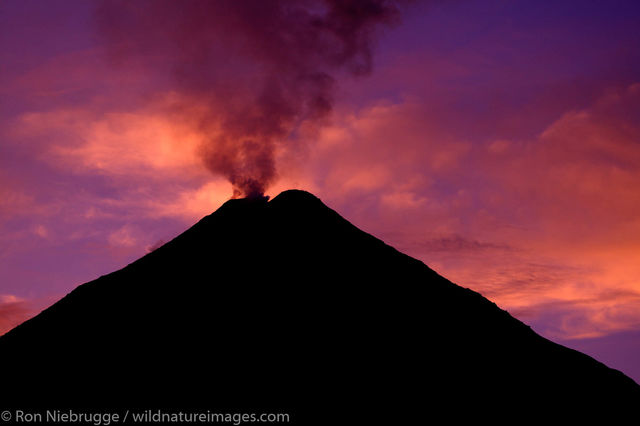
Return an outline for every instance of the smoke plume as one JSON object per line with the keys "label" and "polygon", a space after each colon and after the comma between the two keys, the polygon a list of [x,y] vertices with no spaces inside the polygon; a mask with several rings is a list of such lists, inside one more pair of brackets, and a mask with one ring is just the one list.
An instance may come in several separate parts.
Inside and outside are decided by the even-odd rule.
{"label": "smoke plume", "polygon": [[200,150],[204,163],[213,173],[224,175],[234,186],[234,196],[260,196],[276,178],[276,151],[280,148],[288,149],[313,133],[325,122],[332,108],[336,80],[341,74],[366,75],[372,69],[372,47],[379,29],[396,21],[399,13],[396,3],[390,0],[145,0],[129,1],[107,0],[100,4],[97,13],[99,32],[111,58],[121,66],[142,67],[151,79],[160,80],[183,101],[186,112],[189,104],[204,106],[205,113],[198,117],[197,124],[208,138]]}

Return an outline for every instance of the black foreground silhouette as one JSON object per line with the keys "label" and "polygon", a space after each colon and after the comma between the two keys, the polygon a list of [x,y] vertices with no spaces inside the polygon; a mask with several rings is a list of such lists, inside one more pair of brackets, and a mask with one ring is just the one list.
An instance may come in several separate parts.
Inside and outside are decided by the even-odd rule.
{"label": "black foreground silhouette", "polygon": [[57,303],[0,338],[0,407],[93,407],[200,408],[212,410],[267,410],[292,413],[292,421],[301,424],[427,424],[438,415],[451,420],[477,418],[518,424],[530,418],[577,419],[636,417],[640,406],[640,388],[633,380],[585,355],[546,340],[477,293],[449,282],[419,261],[405,255],[351,225],[310,193],[291,189],[268,202],[262,199],[233,199],[175,239],[124,268],[80,286]]}

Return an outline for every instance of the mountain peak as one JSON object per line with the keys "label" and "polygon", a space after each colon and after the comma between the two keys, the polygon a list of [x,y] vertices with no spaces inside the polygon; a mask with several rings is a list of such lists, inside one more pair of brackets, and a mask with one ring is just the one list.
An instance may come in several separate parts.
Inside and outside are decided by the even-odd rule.
{"label": "mountain peak", "polygon": [[268,197],[247,197],[245,198],[236,198],[230,199],[223,204],[219,209],[220,210],[236,209],[257,208],[265,207],[268,202]]}
{"label": "mountain peak", "polygon": [[271,202],[277,201],[280,203],[300,203],[321,202],[320,199],[313,194],[309,192],[304,190],[294,189],[290,189],[282,192],[272,199]]}
{"label": "mountain peak", "polygon": [[234,211],[248,209],[262,209],[269,206],[273,206],[298,209],[304,206],[326,207],[317,197],[309,192],[302,190],[293,189],[285,190],[269,201],[269,196],[257,197],[251,197],[231,199],[227,201],[220,207],[219,211]]}

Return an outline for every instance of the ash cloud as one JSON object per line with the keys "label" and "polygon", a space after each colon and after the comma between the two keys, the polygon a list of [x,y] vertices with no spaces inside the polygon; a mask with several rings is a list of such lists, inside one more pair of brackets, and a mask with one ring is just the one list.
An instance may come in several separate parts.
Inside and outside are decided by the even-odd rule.
{"label": "ash cloud", "polygon": [[96,14],[99,34],[111,59],[122,67],[141,67],[153,79],[164,82],[164,88],[179,93],[183,112],[189,111],[189,104],[204,105],[206,112],[198,118],[197,125],[209,138],[199,151],[208,169],[227,178],[234,186],[234,196],[260,196],[276,178],[276,151],[281,148],[292,149],[313,134],[327,119],[331,111],[337,79],[344,74],[358,76],[371,72],[373,46],[381,28],[397,22],[399,18],[398,2],[387,0],[303,0],[297,1],[265,0],[144,0],[130,1],[111,0],[100,3]]}

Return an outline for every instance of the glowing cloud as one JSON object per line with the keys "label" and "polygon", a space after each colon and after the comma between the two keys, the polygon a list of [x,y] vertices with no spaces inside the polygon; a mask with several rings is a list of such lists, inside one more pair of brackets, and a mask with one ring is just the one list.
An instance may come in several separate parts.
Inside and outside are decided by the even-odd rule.
{"label": "glowing cloud", "polygon": [[298,143],[312,136],[316,128],[324,122],[332,108],[336,73],[343,71],[356,75],[368,74],[372,65],[372,46],[377,27],[392,22],[399,14],[393,1],[377,0],[310,0],[298,2],[280,1],[212,1],[191,0],[179,2],[157,1],[104,1],[97,12],[100,32],[107,43],[111,57],[118,63],[139,63],[152,75],[166,69],[174,71],[172,88],[188,100],[184,107],[189,110],[192,102],[207,106],[207,113],[197,123],[207,137],[200,150],[206,166],[213,172],[227,178],[233,184],[235,195],[261,196],[277,176],[275,154],[278,146]]}

